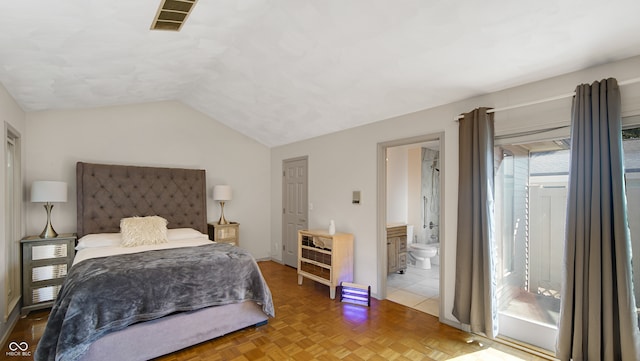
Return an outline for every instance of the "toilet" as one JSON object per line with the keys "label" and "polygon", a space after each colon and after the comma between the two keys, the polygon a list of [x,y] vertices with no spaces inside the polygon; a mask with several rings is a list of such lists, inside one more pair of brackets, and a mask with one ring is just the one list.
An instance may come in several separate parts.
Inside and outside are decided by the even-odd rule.
{"label": "toilet", "polygon": [[417,267],[423,269],[431,269],[431,258],[436,256],[438,253],[438,247],[436,244],[432,244],[410,243],[408,249],[411,264],[413,264]]}

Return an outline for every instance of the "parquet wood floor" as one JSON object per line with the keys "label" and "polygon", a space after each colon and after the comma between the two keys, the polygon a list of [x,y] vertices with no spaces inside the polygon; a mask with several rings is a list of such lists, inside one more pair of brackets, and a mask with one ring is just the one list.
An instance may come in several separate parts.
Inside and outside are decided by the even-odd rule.
{"label": "parquet wood floor", "polygon": [[[158,358],[157,361],[201,361],[296,360],[300,361],[315,360],[373,361],[384,360],[452,360],[456,361],[477,360],[544,360],[531,354],[470,334],[440,323],[434,316],[385,300],[380,301],[373,299],[370,308],[329,299],[329,288],[306,279],[302,286],[298,286],[296,270],[270,261],[258,262],[272,291],[277,316],[269,321],[267,325],[249,328]],[[48,312],[34,312],[19,321],[8,340],[27,341],[33,351],[43,331]],[[4,357],[9,345],[4,345],[0,358]]]}

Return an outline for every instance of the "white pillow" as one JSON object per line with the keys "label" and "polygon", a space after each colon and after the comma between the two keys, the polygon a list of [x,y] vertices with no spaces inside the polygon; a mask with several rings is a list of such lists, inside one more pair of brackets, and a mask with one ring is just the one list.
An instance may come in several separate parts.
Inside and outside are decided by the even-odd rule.
{"label": "white pillow", "polygon": [[173,229],[167,229],[167,239],[170,241],[178,241],[187,239],[202,238],[208,238],[208,236],[192,228],[177,228]]}
{"label": "white pillow", "polygon": [[120,228],[122,236],[122,246],[129,247],[167,243],[167,220],[158,216],[149,216],[145,217],[133,217],[120,219]]}
{"label": "white pillow", "polygon": [[77,245],[75,249],[79,251],[79,250],[87,248],[107,247],[112,246],[119,246],[122,242],[122,238],[121,233],[101,233],[97,234],[88,234],[80,238]]}

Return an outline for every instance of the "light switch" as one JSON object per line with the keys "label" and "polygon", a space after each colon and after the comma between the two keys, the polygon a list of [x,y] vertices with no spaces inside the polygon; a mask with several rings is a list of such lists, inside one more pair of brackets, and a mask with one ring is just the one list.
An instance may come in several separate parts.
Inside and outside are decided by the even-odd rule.
{"label": "light switch", "polygon": [[353,191],[352,202],[352,204],[360,204],[360,202],[361,196],[360,191]]}

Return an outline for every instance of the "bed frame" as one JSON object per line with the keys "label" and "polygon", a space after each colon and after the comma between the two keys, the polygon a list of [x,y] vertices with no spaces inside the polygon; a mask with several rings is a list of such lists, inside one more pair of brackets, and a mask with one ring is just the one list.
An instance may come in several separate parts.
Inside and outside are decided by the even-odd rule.
{"label": "bed frame", "polygon": [[[78,162],[76,167],[77,191],[77,226],[78,238],[90,233],[104,233],[119,232],[120,219],[124,217],[158,215],[168,220],[168,228],[190,227],[207,235],[206,192],[206,177],[205,170],[97,164]],[[111,333],[95,341],[83,356],[82,361],[111,360],[146,360],[179,350],[246,327],[265,324],[268,317],[254,301],[213,307],[191,312],[174,314],[156,320],[135,324],[123,330]]]}

